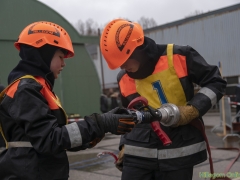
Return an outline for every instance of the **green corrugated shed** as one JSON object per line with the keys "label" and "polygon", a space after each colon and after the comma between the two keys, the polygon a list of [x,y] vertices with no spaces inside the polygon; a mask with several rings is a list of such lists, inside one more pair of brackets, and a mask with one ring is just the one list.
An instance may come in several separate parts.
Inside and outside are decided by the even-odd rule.
{"label": "green corrugated shed", "polygon": [[67,113],[76,113],[82,115],[80,116],[88,115],[94,112],[99,112],[100,106],[99,100],[101,89],[99,79],[94,65],[84,46],[84,43],[98,43],[98,38],[80,36],[78,33],[70,23],[55,11],[42,3],[35,0],[2,0],[0,3],[0,83],[6,86],[7,84],[7,78],[9,73],[16,65],[20,59],[18,53],[13,44],[17,39],[21,31],[29,24],[36,21],[50,21],[60,25],[69,33],[73,43],[75,54],[74,58],[68,59],[66,61],[66,66],[60,77],[56,80],[54,90],[61,100],[63,106]]}

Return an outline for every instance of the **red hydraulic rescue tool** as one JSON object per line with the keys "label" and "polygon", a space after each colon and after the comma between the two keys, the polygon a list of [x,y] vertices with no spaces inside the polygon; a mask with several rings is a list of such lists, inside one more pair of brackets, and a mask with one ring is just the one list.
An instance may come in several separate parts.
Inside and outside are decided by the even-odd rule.
{"label": "red hydraulic rescue tool", "polygon": [[[153,130],[162,142],[164,146],[168,146],[168,145],[172,144],[172,142],[165,132],[161,129],[160,123],[166,126],[169,126],[176,123],[179,119],[180,114],[178,108],[173,104],[167,103],[162,105],[160,108],[156,109],[152,108],[153,107],[148,106],[148,100],[145,98],[140,96],[134,99],[129,103],[128,108],[128,112],[133,115],[134,115],[136,124],[143,123],[151,123],[152,128]],[[116,155],[114,153],[110,152],[101,152],[96,156],[100,157],[103,155],[108,154],[114,157],[116,163],[118,159]]]}
{"label": "red hydraulic rescue tool", "polygon": [[[151,125],[153,130],[157,135],[162,142],[164,146],[168,146],[168,145],[172,144],[172,142],[166,133],[162,130],[160,126],[160,122],[158,121],[161,121],[162,115],[158,110],[150,109],[149,109],[152,116],[153,116],[151,122],[152,120]],[[134,111],[134,106],[139,105],[137,104],[141,104],[143,105],[142,108],[147,107],[148,107],[148,100],[145,98],[140,96],[136,98],[131,101],[128,107],[128,109],[133,109]],[[140,110],[138,109],[137,109],[136,110]],[[136,111],[138,112],[140,111]]]}

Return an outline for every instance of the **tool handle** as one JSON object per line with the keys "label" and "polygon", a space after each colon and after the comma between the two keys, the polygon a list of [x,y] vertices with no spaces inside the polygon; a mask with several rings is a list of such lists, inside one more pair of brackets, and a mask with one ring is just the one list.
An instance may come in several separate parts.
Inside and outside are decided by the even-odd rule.
{"label": "tool handle", "polygon": [[168,146],[168,145],[172,144],[172,142],[166,133],[161,129],[159,121],[155,121],[151,122],[151,125],[153,130],[157,135],[162,142],[164,146]]}
{"label": "tool handle", "polygon": [[138,97],[134,99],[129,103],[128,107],[129,109],[133,109],[135,105],[139,104],[143,104],[145,106],[149,105],[148,104],[148,100],[145,98],[141,96],[139,97]]}

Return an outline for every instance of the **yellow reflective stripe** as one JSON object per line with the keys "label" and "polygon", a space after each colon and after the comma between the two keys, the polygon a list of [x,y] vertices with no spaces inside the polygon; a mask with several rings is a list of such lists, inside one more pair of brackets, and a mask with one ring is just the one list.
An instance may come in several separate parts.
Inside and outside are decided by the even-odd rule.
{"label": "yellow reflective stripe", "polygon": [[61,104],[60,100],[56,94],[55,93],[56,99],[54,99],[55,103],[61,108],[65,116],[66,120],[66,124],[68,124],[68,118],[67,114],[63,108]]}
{"label": "yellow reflective stripe", "polygon": [[0,132],[4,140],[6,145],[6,150],[8,147],[8,143],[4,135],[3,130],[1,124],[0,125]]}
{"label": "yellow reflective stripe", "polygon": [[15,80],[4,89],[0,94],[0,102],[1,102],[6,91],[17,81],[24,78],[31,78],[36,80],[37,81],[33,76],[29,75],[24,75],[26,76],[23,76]]}
{"label": "yellow reflective stripe", "polygon": [[0,102],[1,102],[6,91],[17,81],[24,78],[31,78],[37,81],[38,82],[33,76],[29,75],[24,75],[26,76],[23,76],[15,80],[4,89],[0,94]]}
{"label": "yellow reflective stripe", "polygon": [[124,152],[125,154],[135,156],[147,158],[156,158],[160,160],[161,159],[168,159],[182,157],[190,155],[195,154],[206,149],[206,145],[205,141],[204,141],[191,145],[183,147],[171,149],[164,149],[160,150],[147,148],[142,147],[138,147],[129,145],[124,145]]}
{"label": "yellow reflective stripe", "polygon": [[1,102],[7,89],[6,87],[0,94],[0,102]]}
{"label": "yellow reflective stripe", "polygon": [[167,47],[167,55],[169,67],[173,67],[174,66],[173,63],[173,44],[168,44]]}
{"label": "yellow reflective stripe", "polygon": [[[19,78],[19,79],[28,78],[30,78],[36,80],[38,82],[34,76],[30,75],[26,75]],[[18,80],[18,79],[17,79],[17,80]]]}

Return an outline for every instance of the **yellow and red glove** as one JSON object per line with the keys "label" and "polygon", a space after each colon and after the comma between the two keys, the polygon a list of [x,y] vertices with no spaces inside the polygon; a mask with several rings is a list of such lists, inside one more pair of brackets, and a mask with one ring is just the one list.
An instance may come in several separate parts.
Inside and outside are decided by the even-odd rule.
{"label": "yellow and red glove", "polygon": [[180,116],[179,120],[175,125],[174,123],[173,127],[177,127],[183,125],[185,125],[189,123],[194,119],[198,117],[199,117],[199,112],[195,107],[190,105],[185,105],[187,106],[178,106],[179,112],[180,112]]}

